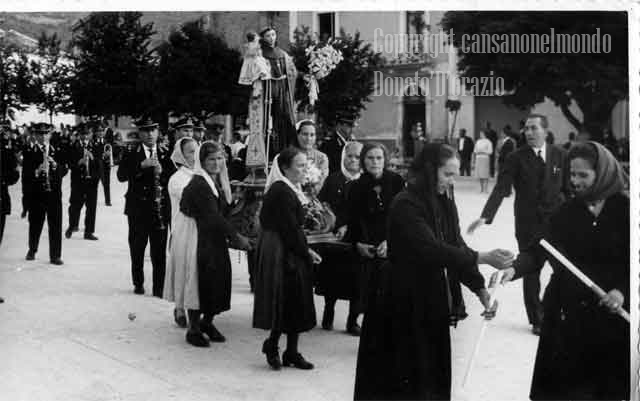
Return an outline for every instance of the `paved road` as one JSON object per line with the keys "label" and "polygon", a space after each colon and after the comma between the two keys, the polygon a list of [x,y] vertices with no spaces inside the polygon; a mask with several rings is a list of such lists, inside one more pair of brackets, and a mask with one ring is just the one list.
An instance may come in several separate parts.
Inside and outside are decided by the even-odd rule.
{"label": "paved road", "polygon": [[[197,349],[184,342],[184,331],[173,324],[171,303],[148,296],[137,296],[132,293],[126,221],[123,213],[125,185],[117,182],[114,171],[112,182],[113,207],[106,208],[100,192],[96,235],[101,239],[97,242],[85,241],[77,232],[71,240],[63,239],[63,266],[48,265],[48,248],[45,227],[36,261],[24,261],[27,248],[27,221],[19,218],[20,184],[10,187],[15,210],[8,218],[4,241],[0,249],[0,295],[6,299],[0,307],[0,349],[3,365],[0,392],[3,400],[306,400],[346,400],[352,398],[358,339],[343,333],[347,310],[347,303],[339,302],[336,308],[336,331],[328,332],[318,328],[301,336],[300,350],[317,368],[311,371],[285,369],[279,372],[269,370],[260,349],[267,332],[251,328],[252,302],[245,261],[240,253],[232,252],[233,282],[232,310],[218,317],[216,324],[229,340],[206,349]],[[452,331],[454,394],[461,399],[484,400],[527,400],[538,337],[530,334],[521,297],[521,283],[515,283],[504,289],[499,313],[487,331],[470,385],[464,391],[459,388],[481,321],[481,308],[473,295],[464,289],[469,317]],[[514,250],[512,199],[506,199],[493,225],[466,239],[474,249],[485,250],[498,246]],[[463,229],[479,214],[486,198],[475,181],[458,182],[457,197]],[[145,267],[147,294],[150,290],[151,268],[148,256]],[[66,176],[63,203],[65,227],[69,180]],[[321,317],[323,301],[316,296],[316,313]],[[480,268],[488,279],[491,269],[484,266]],[[127,319],[130,313],[137,315],[134,320]]]}

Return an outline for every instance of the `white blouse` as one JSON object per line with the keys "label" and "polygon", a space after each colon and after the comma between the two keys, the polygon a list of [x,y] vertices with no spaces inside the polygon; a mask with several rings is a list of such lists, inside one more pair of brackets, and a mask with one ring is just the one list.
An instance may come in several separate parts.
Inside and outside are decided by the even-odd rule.
{"label": "white blouse", "polygon": [[492,144],[490,140],[485,138],[481,138],[476,141],[474,149],[474,153],[477,154],[482,154],[489,155],[493,153],[493,148]]}

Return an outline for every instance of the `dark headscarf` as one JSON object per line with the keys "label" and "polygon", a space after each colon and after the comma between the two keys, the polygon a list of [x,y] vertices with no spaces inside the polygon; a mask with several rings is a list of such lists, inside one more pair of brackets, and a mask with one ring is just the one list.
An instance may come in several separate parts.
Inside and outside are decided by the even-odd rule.
{"label": "dark headscarf", "polygon": [[597,153],[596,165],[594,166],[595,172],[595,180],[593,184],[583,192],[575,196],[586,203],[591,203],[605,199],[617,193],[623,192],[628,182],[628,177],[620,164],[609,150],[605,146],[590,140],[587,144],[594,147]]}

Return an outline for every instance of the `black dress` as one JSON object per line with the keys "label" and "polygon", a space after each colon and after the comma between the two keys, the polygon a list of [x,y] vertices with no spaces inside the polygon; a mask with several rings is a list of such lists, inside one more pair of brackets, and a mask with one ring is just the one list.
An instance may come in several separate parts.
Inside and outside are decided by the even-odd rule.
{"label": "black dress", "polygon": [[201,312],[214,315],[230,309],[231,289],[231,264],[227,239],[236,237],[237,233],[234,228],[226,219],[224,215],[228,207],[224,201],[215,195],[204,177],[195,175],[184,189],[180,203],[180,209],[182,213],[195,219],[198,232],[197,261],[198,267],[198,282],[200,306]]}
{"label": "black dress", "polygon": [[[630,337],[629,324],[620,316],[609,313],[606,308],[598,306],[599,298],[558,262],[551,258],[553,273],[544,295],[544,320],[536,358],[530,396],[534,400],[568,400],[572,399],[589,400],[629,399],[630,391],[629,345]],[[630,201],[624,194],[616,194],[607,199],[599,216],[594,218],[584,204],[576,200],[569,201],[552,217],[549,242],[558,249],[584,273],[606,292],[616,288],[625,296],[623,307],[629,311],[630,277],[630,238],[629,231]]]}
{"label": "black dress", "polygon": [[[323,261],[317,266],[316,283],[316,294],[325,296],[330,299],[357,300],[359,293],[359,286],[361,267],[360,259],[352,247],[339,244],[318,244],[312,247],[321,255]],[[354,181],[348,181],[340,170],[328,176],[318,196],[319,200],[328,204],[336,217],[335,229],[345,226],[348,222],[349,205],[348,200],[350,190]]]}
{"label": "black dress", "polygon": [[382,267],[378,286],[369,299],[369,306],[364,318],[358,353],[354,399],[361,400],[396,399],[409,400],[450,400],[451,367],[448,288],[444,269],[459,270],[461,281],[474,292],[484,287],[484,280],[477,267],[477,253],[466,246],[460,236],[457,210],[452,199],[441,197],[431,204],[412,186],[396,197],[389,211],[389,261]]}
{"label": "black dress", "polygon": [[[355,246],[357,242],[377,246],[387,238],[387,219],[389,207],[393,198],[404,188],[404,181],[401,176],[386,169],[378,180],[368,173],[363,173],[360,178],[353,183],[350,193],[347,240]],[[376,257],[372,259],[362,258],[362,271],[360,275],[360,304],[362,311],[366,311],[369,291],[374,288],[378,271],[385,259]]]}
{"label": "black dress", "polygon": [[303,230],[304,216],[302,205],[293,191],[284,182],[278,181],[271,185],[264,198],[260,215],[261,232],[259,236],[257,250],[257,267],[255,275],[253,327],[268,330],[273,330],[285,333],[298,333],[308,331],[317,325],[313,295],[313,277],[312,264],[305,235]]}

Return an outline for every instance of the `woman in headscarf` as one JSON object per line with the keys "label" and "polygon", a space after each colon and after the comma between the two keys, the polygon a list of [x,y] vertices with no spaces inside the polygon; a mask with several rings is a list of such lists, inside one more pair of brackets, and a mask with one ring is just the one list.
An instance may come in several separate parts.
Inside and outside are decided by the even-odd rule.
{"label": "woman in headscarf", "polygon": [[[279,153],[276,163],[272,169],[279,169],[272,175],[275,179],[266,190],[260,215],[260,225],[262,230],[259,237],[257,251],[257,270],[255,274],[255,287],[253,327],[271,331],[269,338],[263,344],[262,351],[272,369],[277,370],[284,366],[292,365],[300,369],[312,369],[313,365],[298,352],[298,343],[299,333],[312,329],[316,324],[316,319],[313,295],[312,264],[321,262],[321,257],[308,247],[303,227],[304,221],[303,203],[308,201],[300,186],[305,176],[307,165],[306,155],[296,148],[290,147]],[[279,339],[282,333],[287,334],[287,347],[281,358],[278,349]]]}
{"label": "woman in headscarf", "polygon": [[185,309],[199,309],[197,282],[197,229],[195,220],[184,215],[180,210],[180,203],[184,189],[192,179],[194,172],[196,153],[198,149],[197,143],[190,137],[179,138],[175,145],[171,158],[178,169],[171,177],[168,183],[168,190],[171,203],[172,219],[167,248],[167,263],[163,293],[164,299],[175,303],[174,314],[174,320],[179,327],[186,328],[187,324]]}
{"label": "woman in headscarf", "polygon": [[[341,245],[325,244],[318,244],[313,248],[322,256],[323,261],[318,267],[318,282],[316,286],[316,294],[324,295],[325,305],[321,326],[326,330],[333,330],[334,311],[336,299],[349,300],[349,311],[346,328],[349,333],[356,336],[360,335],[360,327],[357,322],[358,312],[358,292],[360,268],[359,258],[352,248]],[[347,142],[342,150],[341,161],[341,170],[329,175],[318,196],[319,200],[328,204],[336,217],[334,232],[338,240],[345,238],[349,216],[349,194],[351,186],[360,176],[360,155],[363,145],[358,142]]]}
{"label": "woman in headscarf", "polygon": [[[230,309],[231,287],[231,264],[229,254],[228,240],[234,240],[240,249],[250,249],[249,240],[238,233],[225,217],[231,202],[231,191],[226,168],[225,149],[217,142],[205,141],[200,147],[193,177],[184,190],[180,204],[180,212],[195,219],[198,233],[197,240],[197,267],[199,303],[200,310],[188,309],[189,329],[186,336],[187,342],[196,346],[209,346],[209,341],[224,342],[225,338],[217,329],[213,323],[214,316]],[[208,336],[208,340],[202,335],[203,331]]]}
{"label": "woman in headscarf", "polygon": [[[628,179],[622,168],[613,155],[601,144],[593,141],[574,145],[569,152],[571,183],[575,191],[575,197],[564,204],[551,218],[547,240],[608,294],[602,300],[554,258],[550,259],[553,273],[544,295],[544,319],[535,364],[530,395],[531,400],[599,400],[628,399],[630,395],[629,343],[630,339],[630,325],[616,313],[620,307],[629,310],[630,280],[630,200],[624,192]],[[529,253],[520,254],[513,268],[505,271],[503,282],[527,273],[522,267],[532,264],[517,262]]]}
{"label": "woman in headscarf", "polygon": [[359,306],[360,312],[366,312],[368,293],[375,288],[379,268],[387,257],[387,220],[389,208],[392,200],[404,187],[403,177],[387,169],[389,159],[386,147],[379,143],[366,143],[360,154],[360,166],[362,170],[361,176],[352,184],[350,193],[347,238],[361,258],[363,264],[361,273],[360,284]]}
{"label": "woman in headscarf", "polygon": [[489,295],[484,285],[484,279],[478,269],[478,264],[484,263],[501,268],[509,267],[513,256],[509,251],[477,252],[467,247],[460,234],[458,215],[453,195],[454,177],[458,174],[460,164],[455,150],[447,145],[435,143],[427,144],[414,160],[409,173],[408,187],[395,198],[389,209],[388,246],[389,262],[383,266],[377,288],[370,293],[369,305],[365,314],[358,353],[354,400],[449,400],[451,391],[451,359],[449,317],[451,307],[446,270],[457,269],[462,282],[477,294],[485,309],[484,316],[489,319],[495,315],[495,307],[489,307]]}

